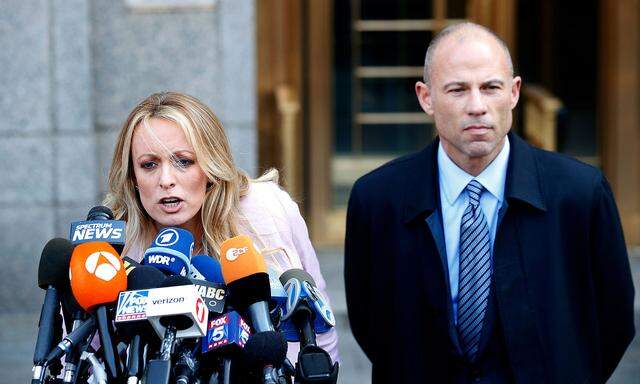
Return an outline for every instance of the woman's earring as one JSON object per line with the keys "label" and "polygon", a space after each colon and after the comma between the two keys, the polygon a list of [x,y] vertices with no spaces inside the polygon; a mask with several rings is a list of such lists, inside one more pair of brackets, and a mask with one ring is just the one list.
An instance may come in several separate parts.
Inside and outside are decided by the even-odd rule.
{"label": "woman's earring", "polygon": [[213,183],[212,182],[208,182],[206,186],[206,190],[207,192],[211,190],[213,186]]}

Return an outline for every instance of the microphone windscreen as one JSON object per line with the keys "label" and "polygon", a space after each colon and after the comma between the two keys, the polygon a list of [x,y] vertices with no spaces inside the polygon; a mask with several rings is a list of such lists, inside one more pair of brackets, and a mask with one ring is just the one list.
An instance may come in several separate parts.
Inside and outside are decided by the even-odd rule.
{"label": "microphone windscreen", "polygon": [[196,269],[198,272],[204,276],[206,281],[219,284],[224,284],[224,278],[222,274],[221,263],[216,259],[207,255],[197,255],[192,258],[191,263],[192,267]]}
{"label": "microphone windscreen", "polygon": [[175,275],[177,276],[170,276],[165,278],[160,286],[161,287],[171,287],[175,286],[192,285],[192,282],[187,278],[183,276]]}
{"label": "microphone windscreen", "polygon": [[87,215],[87,221],[102,220],[114,220],[114,215],[111,209],[105,206],[95,206],[91,208]]}
{"label": "microphone windscreen", "polygon": [[286,357],[288,344],[280,332],[270,331],[265,331],[256,333],[250,336],[244,348],[249,361],[254,365],[265,366],[267,365],[280,366]]}
{"label": "microphone windscreen", "polygon": [[75,247],[71,259],[69,271],[69,276],[73,294],[78,302],[87,312],[91,312],[94,307],[104,304],[113,302],[117,300],[119,292],[126,290],[127,286],[127,280],[124,266],[116,251],[108,242],[90,242],[80,244]]}
{"label": "microphone windscreen", "polygon": [[62,238],[54,238],[47,242],[41,254],[38,271],[38,286],[43,289],[47,289],[50,284],[60,289],[67,288],[69,283],[68,274],[68,270],[71,257],[73,250],[73,246],[69,240]]}
{"label": "microphone windscreen", "polygon": [[280,281],[284,286],[290,279],[294,278],[301,282],[307,281],[315,288],[316,284],[312,276],[307,272],[301,269],[289,269],[283,273],[280,277]]}
{"label": "microphone windscreen", "polygon": [[221,246],[220,260],[223,276],[226,284],[228,285],[236,280],[244,278],[253,274],[262,273],[266,274],[267,270],[264,259],[260,253],[255,248],[250,238],[245,235],[239,235],[223,242]]}
{"label": "microphone windscreen", "polygon": [[144,265],[134,268],[127,276],[127,290],[131,291],[135,290],[150,289],[157,288],[161,286],[166,277],[163,273],[154,267]]}
{"label": "microphone windscreen", "polygon": [[189,231],[181,228],[177,228],[169,227],[162,230],[158,233],[151,246],[145,251],[143,264],[150,265],[159,269],[169,275],[178,275],[185,276],[189,273],[190,261],[194,245],[194,237]]}
{"label": "microphone windscreen", "polygon": [[250,305],[262,301],[268,302],[271,296],[269,277],[267,273],[256,273],[234,281],[228,284],[227,287],[229,288],[230,294],[229,300],[234,308],[245,309]]}
{"label": "microphone windscreen", "polygon": [[[81,311],[84,312],[84,310],[79,304],[70,289],[62,292],[61,298],[61,302],[66,313],[73,314]],[[67,277],[68,279],[68,274]]]}

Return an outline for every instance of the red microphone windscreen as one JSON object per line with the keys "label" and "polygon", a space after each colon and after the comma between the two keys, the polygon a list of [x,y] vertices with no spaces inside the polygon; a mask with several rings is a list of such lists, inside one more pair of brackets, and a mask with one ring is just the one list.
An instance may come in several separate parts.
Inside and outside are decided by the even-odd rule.
{"label": "red microphone windscreen", "polygon": [[127,286],[127,279],[123,263],[115,249],[108,242],[89,242],[76,245],[70,263],[69,276],[73,295],[85,311],[89,312],[99,305],[113,302],[117,300],[119,292],[126,290]]}

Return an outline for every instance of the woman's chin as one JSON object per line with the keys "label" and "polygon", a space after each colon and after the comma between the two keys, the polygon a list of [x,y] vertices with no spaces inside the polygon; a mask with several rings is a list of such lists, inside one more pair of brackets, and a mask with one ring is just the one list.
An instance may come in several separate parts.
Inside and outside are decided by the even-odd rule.
{"label": "woman's chin", "polygon": [[158,228],[171,227],[182,227],[187,220],[182,217],[182,215],[175,214],[173,215],[161,215],[164,216],[156,220],[156,225]]}
{"label": "woman's chin", "polygon": [[158,230],[165,227],[179,227],[191,231],[194,229],[195,222],[199,217],[197,218],[198,212],[191,214],[185,211],[181,211],[175,214],[167,214],[163,213],[158,215],[154,220],[158,229]]}

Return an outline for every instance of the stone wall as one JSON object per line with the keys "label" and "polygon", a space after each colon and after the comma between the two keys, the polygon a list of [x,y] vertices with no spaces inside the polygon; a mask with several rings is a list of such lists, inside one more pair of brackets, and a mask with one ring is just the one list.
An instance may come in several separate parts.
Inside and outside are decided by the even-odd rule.
{"label": "stone wall", "polygon": [[103,198],[116,132],[136,102],[153,92],[168,90],[187,92],[203,100],[218,114],[229,135],[236,163],[251,174],[255,174],[257,155],[255,64],[255,5],[253,0],[220,0],[208,2],[214,6],[204,8],[172,6],[181,2],[163,1],[170,5],[159,8],[136,7],[146,1],[60,0],[4,0],[0,6],[0,105],[0,261],[0,312],[11,311],[27,312],[40,309],[43,293],[36,285],[38,262],[42,248],[48,239],[58,236],[67,237],[70,222],[84,217],[89,209]]}

